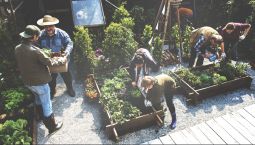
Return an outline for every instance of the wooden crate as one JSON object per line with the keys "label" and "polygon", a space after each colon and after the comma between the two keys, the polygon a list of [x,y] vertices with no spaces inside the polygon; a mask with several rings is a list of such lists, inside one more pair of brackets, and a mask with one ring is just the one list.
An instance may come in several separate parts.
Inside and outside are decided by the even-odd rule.
{"label": "wooden crate", "polygon": [[55,66],[48,66],[51,73],[56,73],[67,72],[68,70],[68,62],[65,63],[61,65]]}
{"label": "wooden crate", "polygon": [[[220,94],[224,93],[228,91],[232,91],[241,88],[250,88],[252,80],[252,78],[246,75],[242,77],[236,78],[236,79],[224,82],[221,84],[214,85],[202,88],[196,89],[194,88],[185,81],[178,76],[177,74],[173,73],[175,77],[179,80],[181,89],[182,89],[182,93],[184,94],[187,99],[187,102],[190,104],[196,104],[203,99]],[[214,66],[212,63],[211,65],[203,66],[192,68],[192,70],[203,70],[208,69],[214,67]]]}

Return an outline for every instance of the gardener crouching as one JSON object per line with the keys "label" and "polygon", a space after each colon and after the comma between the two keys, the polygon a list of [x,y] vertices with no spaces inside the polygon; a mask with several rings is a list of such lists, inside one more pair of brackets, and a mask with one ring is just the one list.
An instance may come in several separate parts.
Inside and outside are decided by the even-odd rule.
{"label": "gardener crouching", "polygon": [[145,76],[142,81],[141,86],[143,88],[144,88],[146,95],[146,99],[150,101],[153,107],[157,110],[159,110],[163,108],[162,104],[163,100],[163,96],[165,96],[166,103],[169,110],[171,114],[172,120],[170,127],[171,129],[175,129],[176,127],[176,116],[175,107],[173,103],[173,93],[176,87],[176,84],[174,79],[169,76],[165,74],[161,74],[154,77],[150,76]]}
{"label": "gardener crouching", "polygon": [[[190,42],[191,42],[191,55],[189,61],[189,67],[201,66],[203,63],[205,57],[209,57],[209,60],[215,61],[215,56],[217,55],[219,60],[225,58],[226,56],[225,52],[224,51],[224,44],[222,40],[222,36],[214,29],[210,27],[206,26],[192,31]],[[211,50],[206,48],[209,48],[207,47],[216,48],[216,45],[219,45],[221,49],[220,48],[219,54],[217,54],[213,51],[210,53],[214,53],[214,55],[208,55],[205,53]]]}
{"label": "gardener crouching", "polygon": [[49,131],[50,134],[58,130],[62,127],[63,123],[61,122],[56,123],[52,109],[52,103],[50,99],[50,88],[48,84],[52,80],[49,70],[48,66],[55,66],[64,64],[68,60],[64,56],[63,59],[55,60],[57,61],[52,61],[48,56],[44,54],[40,48],[33,45],[39,39],[40,30],[37,26],[33,25],[28,25],[24,32],[20,33],[22,40],[21,44],[17,45],[15,49],[15,55],[19,71],[20,71],[21,77],[25,85],[32,91],[35,96],[35,101],[36,103],[37,113],[41,115],[43,112],[43,122]]}
{"label": "gardener crouching", "polygon": [[132,59],[129,67],[129,71],[132,81],[132,85],[133,87],[137,86],[137,84],[139,80],[139,76],[141,72],[142,67],[143,68],[143,72],[142,70],[144,76],[149,74],[149,69],[150,67],[152,71],[155,72],[159,70],[159,66],[157,62],[154,59],[151,54],[147,49],[143,48],[139,48],[135,53]]}

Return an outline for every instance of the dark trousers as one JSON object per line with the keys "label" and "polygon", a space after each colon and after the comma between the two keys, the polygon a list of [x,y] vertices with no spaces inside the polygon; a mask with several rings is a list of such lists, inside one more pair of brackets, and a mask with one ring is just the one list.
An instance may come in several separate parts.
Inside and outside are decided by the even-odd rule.
{"label": "dark trousers", "polygon": [[[195,62],[196,54],[196,52],[193,48],[191,51],[191,55],[189,61],[189,67],[193,67],[193,66]],[[200,55],[199,54],[198,59],[196,65],[197,66],[202,66],[203,65],[204,57]]]}
{"label": "dark trousers", "polygon": [[[68,71],[66,72],[64,72],[60,73],[61,77],[63,78],[64,82],[66,85],[67,89],[73,88],[72,87],[72,77],[70,71],[70,67],[68,67]],[[51,74],[52,78],[52,80],[53,81],[49,82],[49,87],[50,85],[51,92],[55,92],[56,84],[56,79],[58,75],[58,73],[53,73]]]}
{"label": "dark trousers", "polygon": [[239,43],[239,41],[228,41],[224,42],[225,51],[226,55],[226,59],[228,59],[237,60],[238,56],[237,58],[237,47]]}
{"label": "dark trousers", "polygon": [[165,98],[167,106],[171,114],[175,113],[175,107],[173,102],[173,98],[172,89],[171,88],[165,89],[164,93],[165,91]]}

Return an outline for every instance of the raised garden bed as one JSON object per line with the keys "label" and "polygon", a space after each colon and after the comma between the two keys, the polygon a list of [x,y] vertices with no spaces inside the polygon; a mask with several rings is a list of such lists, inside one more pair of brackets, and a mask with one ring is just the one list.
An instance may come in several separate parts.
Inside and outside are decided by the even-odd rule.
{"label": "raised garden bed", "polygon": [[[232,91],[241,88],[249,88],[251,84],[252,78],[250,77],[245,74],[243,74],[239,76],[232,76],[231,79],[228,76],[224,78],[225,77],[220,76],[223,81],[211,85],[197,86],[187,81],[187,78],[182,78],[177,74],[181,72],[176,71],[178,72],[172,73],[179,81],[180,85],[182,89],[182,91],[186,97],[189,104],[197,104],[200,100],[216,95],[224,93],[228,91]],[[204,71],[211,72],[215,72],[219,74],[223,74],[222,73],[214,64],[210,64],[212,65],[203,66],[190,69],[189,68],[190,72],[199,72],[203,73]],[[212,81],[216,82],[215,78],[212,78]],[[207,78],[205,77],[203,76],[203,78]]]}
{"label": "raised garden bed", "polygon": [[[106,93],[100,95],[100,103],[104,111],[105,118],[106,127],[105,125],[106,132],[109,138],[117,141],[120,135],[123,135],[129,132],[137,131],[137,130],[148,127],[155,124],[162,125],[163,121],[164,111],[162,110],[154,110],[150,108],[145,107],[144,102],[144,98],[141,93],[139,89],[134,89],[131,85],[131,79],[126,75],[126,71],[124,68],[121,73],[117,74],[113,79],[106,79],[103,86],[101,88],[101,93]],[[116,92],[108,91],[110,90],[114,90]],[[123,78],[121,77],[126,76]]]}
{"label": "raised garden bed", "polygon": [[94,77],[94,74],[89,74],[86,78],[84,83],[85,89],[85,94],[84,92],[85,97],[89,98],[90,101],[98,101],[98,97],[99,98],[101,93],[100,92],[98,85]]}
{"label": "raised garden bed", "polygon": [[21,118],[22,119],[26,119],[28,123],[25,129],[28,131],[28,135],[32,138],[32,140],[31,144],[37,144],[37,122],[35,116],[36,116],[35,111],[35,109],[33,105],[29,105],[24,108],[20,109],[22,111],[12,113],[10,114],[0,114],[0,122],[2,125],[5,121],[10,120],[16,120]]}

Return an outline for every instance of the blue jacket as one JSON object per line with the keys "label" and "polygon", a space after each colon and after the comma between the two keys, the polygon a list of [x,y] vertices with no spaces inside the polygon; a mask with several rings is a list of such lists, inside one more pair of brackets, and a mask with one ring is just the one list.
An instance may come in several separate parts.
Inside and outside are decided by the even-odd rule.
{"label": "blue jacket", "polygon": [[59,51],[64,50],[69,56],[72,51],[73,47],[73,43],[69,36],[65,31],[58,28],[55,28],[55,35],[51,36],[51,37],[46,34],[48,33],[44,30],[42,30],[39,39],[39,44],[41,48],[46,48],[51,49],[52,52],[61,52]]}

